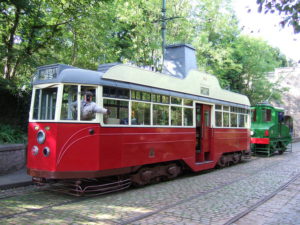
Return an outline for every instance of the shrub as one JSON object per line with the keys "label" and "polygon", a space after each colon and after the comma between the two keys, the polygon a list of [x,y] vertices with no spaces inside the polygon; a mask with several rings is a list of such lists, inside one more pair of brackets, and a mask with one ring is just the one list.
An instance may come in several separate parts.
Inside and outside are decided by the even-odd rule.
{"label": "shrub", "polygon": [[11,125],[4,124],[0,124],[0,144],[4,144],[21,143],[25,143],[26,141],[26,133],[22,132],[21,129],[21,128],[11,126]]}

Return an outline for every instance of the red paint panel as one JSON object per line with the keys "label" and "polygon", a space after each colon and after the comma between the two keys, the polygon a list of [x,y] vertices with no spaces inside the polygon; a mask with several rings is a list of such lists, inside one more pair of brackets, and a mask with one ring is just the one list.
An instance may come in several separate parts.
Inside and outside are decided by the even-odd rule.
{"label": "red paint panel", "polygon": [[[27,164],[28,168],[49,171],[96,171],[127,167],[181,159],[186,161],[189,166],[195,171],[212,168],[222,153],[232,151],[245,150],[249,150],[250,137],[249,130],[245,129],[209,129],[211,139],[210,144],[212,159],[214,162],[208,165],[196,166],[195,164],[196,128],[157,128],[153,127],[149,128],[129,127],[102,127],[98,124],[47,123],[29,123],[28,134],[28,160]],[[44,130],[47,137],[45,143],[41,145],[37,144],[36,137],[37,133],[40,129]],[[49,157],[43,156],[42,149],[46,146],[50,148],[51,152]],[[38,146],[40,151],[37,156],[32,155],[31,149],[34,145]],[[51,128],[48,130],[44,129],[47,126]],[[35,130],[36,125],[39,129]]]}
{"label": "red paint panel", "polygon": [[254,144],[269,144],[270,143],[270,139],[268,138],[251,138],[251,143]]}
{"label": "red paint panel", "polygon": [[245,150],[249,149],[250,139],[250,135],[248,130],[246,129],[227,129],[223,128],[221,129],[214,129],[213,134],[213,140],[214,142],[218,152],[228,152],[240,150]]}
{"label": "red paint panel", "polygon": [[[27,165],[29,168],[36,169],[52,171],[56,170],[55,163],[56,156],[57,136],[57,124],[53,123],[29,123],[28,128],[28,134],[27,157]],[[46,138],[45,142],[42,144],[38,144],[37,139],[37,134],[39,130],[41,130],[45,132]],[[47,146],[50,150],[50,154],[47,158],[43,154],[43,149]],[[31,150],[33,146],[37,146],[39,150],[38,154],[37,155],[33,155],[31,151]],[[51,128],[48,130],[44,129],[47,127]]]}
{"label": "red paint panel", "polygon": [[56,166],[58,171],[93,171],[99,169],[99,151],[100,153],[99,144],[100,128],[99,124],[58,124],[58,131],[57,147],[58,151],[56,161]]}
{"label": "red paint panel", "polygon": [[101,148],[100,161],[101,169],[115,168],[133,166],[158,162],[176,160],[191,155],[193,155],[195,146],[195,134],[193,128],[182,129],[180,128],[101,128],[103,131],[101,135]]}

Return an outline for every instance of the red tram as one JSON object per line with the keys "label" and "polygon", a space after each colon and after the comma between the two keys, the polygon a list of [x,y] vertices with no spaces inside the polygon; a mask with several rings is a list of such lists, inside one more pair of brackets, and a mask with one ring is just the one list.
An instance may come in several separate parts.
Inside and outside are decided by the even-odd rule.
{"label": "red tram", "polygon": [[[162,178],[174,178],[185,168],[196,172],[213,168],[217,165],[223,167],[231,163],[238,163],[246,155],[250,154],[250,103],[246,96],[221,89],[217,77],[195,70],[189,70],[185,78],[154,72],[125,64],[100,66],[98,71],[86,70],[60,64],[39,67],[33,81],[33,91],[29,122],[28,152],[27,166],[29,175],[33,176],[33,180],[39,183],[49,181],[72,181],[77,187],[85,181],[99,181],[103,178],[115,177],[119,186],[122,179],[129,181],[124,187],[132,183],[139,185],[147,184]],[[80,111],[72,111],[72,104],[76,104],[79,110],[83,94],[87,90],[93,93],[95,101],[98,105],[111,110],[109,115],[96,114],[92,120],[82,120]],[[102,188],[109,190],[106,186],[98,185],[98,192]]]}

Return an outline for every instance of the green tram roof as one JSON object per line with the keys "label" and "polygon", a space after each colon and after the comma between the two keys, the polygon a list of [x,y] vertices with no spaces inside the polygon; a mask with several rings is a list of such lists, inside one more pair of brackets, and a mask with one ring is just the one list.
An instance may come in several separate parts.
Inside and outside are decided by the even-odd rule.
{"label": "green tram roof", "polygon": [[190,70],[188,74],[185,78],[181,78],[152,71],[129,65],[121,64],[110,64],[105,70],[97,71],[82,69],[62,64],[54,64],[52,65],[38,67],[37,71],[32,80],[34,86],[55,83],[64,83],[90,85],[99,85],[116,87],[142,91],[191,99],[216,104],[223,104],[236,107],[250,109],[250,103],[247,96],[229,91],[221,88],[218,80],[215,76],[195,70]]}

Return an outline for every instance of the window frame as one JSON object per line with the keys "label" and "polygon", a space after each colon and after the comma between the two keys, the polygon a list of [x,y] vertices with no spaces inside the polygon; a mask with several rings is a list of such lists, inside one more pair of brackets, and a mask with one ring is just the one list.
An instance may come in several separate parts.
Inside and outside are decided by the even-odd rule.
{"label": "window frame", "polygon": [[[30,107],[29,118],[29,122],[34,122],[38,121],[41,122],[57,122],[58,120],[58,109],[60,109],[60,104],[59,100],[60,98],[61,84],[57,83],[53,83],[49,84],[49,83],[47,84],[35,85],[33,88],[32,93]],[[34,107],[37,90],[42,90],[47,88],[57,88],[56,101],[55,106],[54,119],[50,120],[51,119],[44,119],[46,120],[40,119],[35,119],[33,118],[34,114]],[[39,102],[39,112],[41,109],[41,95],[40,95],[38,100]]]}
{"label": "window frame", "polygon": [[[211,115],[211,126],[215,128],[236,129],[250,129],[251,118],[250,114],[251,110],[238,107],[239,112],[235,112],[237,115],[237,119],[238,121],[238,114],[243,114],[245,117],[245,127],[239,127],[239,120],[237,123],[237,127],[231,127],[231,123],[229,127],[224,127],[223,118],[223,108],[224,104],[214,104],[206,102],[202,102],[188,98],[184,98],[180,97],[181,101],[181,104],[172,104],[171,97],[180,98],[176,96],[170,95],[160,94],[153,92],[148,92],[151,96],[151,101],[140,100],[136,100],[131,98],[131,91],[139,91],[132,89],[127,89],[129,92],[129,99],[125,98],[103,97],[103,89],[105,86],[87,84],[67,83],[49,83],[47,84],[34,85],[33,89],[33,93],[31,98],[31,102],[29,118],[29,122],[41,121],[44,122],[54,122],[77,123],[100,123],[104,127],[146,127],[158,127],[191,128],[195,128],[196,124],[195,111],[195,107],[196,103],[210,105],[212,106]],[[77,99],[81,99],[81,95],[80,91],[82,87],[91,87],[95,88],[95,93],[96,97],[95,101],[97,105],[103,108],[103,100],[106,99],[125,101],[129,102],[128,103],[128,124],[104,124],[103,120],[104,116],[100,113],[96,113],[96,118],[90,121],[88,120],[80,120],[80,109],[77,113],[77,120],[61,120],[62,100],[63,94],[63,90],[66,85],[73,85],[77,86]],[[54,120],[39,120],[33,119],[34,109],[34,100],[38,89],[49,88],[57,86],[57,93],[56,108],[55,113]],[[146,103],[150,103],[150,125],[131,125],[132,101]],[[153,125],[153,104],[169,106],[169,125]],[[180,126],[171,126],[171,106],[181,107],[181,115],[182,117]],[[185,109],[187,108],[192,109],[192,125],[186,126],[184,123]],[[167,97],[170,103],[165,103],[153,101],[152,95],[159,95]],[[221,112],[222,118],[222,127],[216,125],[216,111]],[[192,101],[192,106],[185,105],[185,100]],[[222,109],[216,109],[216,105],[221,105]],[[229,110],[229,120],[231,121],[230,117],[231,113],[231,110]],[[81,107],[81,102],[80,100],[77,107]],[[125,87],[120,89],[126,89]],[[228,109],[231,109],[230,105]],[[113,88],[115,87],[107,86]],[[224,112],[228,112],[227,110]],[[162,96],[161,99],[162,102]]]}
{"label": "window frame", "polygon": [[[81,109],[81,88],[84,87],[91,87],[95,89],[95,98],[94,102],[99,106],[103,108],[103,102],[99,100],[102,99],[102,94],[100,91],[100,88],[102,92],[102,86],[87,84],[66,83],[62,83],[61,85],[61,89],[59,95],[59,105],[57,111],[57,121],[59,121],[67,123],[99,123],[101,122],[103,118],[99,113],[95,113],[95,119],[89,120],[81,120],[80,110],[77,110],[77,119],[75,120],[65,120],[61,119],[62,102],[64,87],[67,86],[77,86],[77,104],[78,109]],[[101,93],[101,97],[100,94],[100,92]]]}
{"label": "window frame", "polygon": [[[123,101],[128,101],[129,103],[129,113],[128,124],[105,124],[103,120],[103,116],[100,122],[101,126],[106,127],[122,127],[126,126],[131,127],[166,127],[187,128],[191,128],[195,127],[195,118],[194,111],[195,101],[191,99],[174,96],[170,95],[160,94],[154,92],[150,92],[131,89],[127,89],[129,90],[129,95],[130,95],[129,99],[123,99],[103,96],[103,88],[106,86],[101,86],[101,96],[99,95],[101,99],[101,102],[103,105],[104,99],[118,100]],[[138,125],[132,124],[131,118],[132,112],[132,102],[138,102],[150,104],[150,125]],[[153,122],[153,106],[155,105],[159,105],[168,106],[168,125],[154,125]],[[180,107],[181,109],[181,125],[171,125],[171,118],[172,114],[171,109],[172,105],[174,107]],[[134,98],[133,100],[132,96],[132,91],[137,91],[142,92],[149,93],[151,98],[151,101],[145,100],[138,100]],[[189,126],[184,125],[184,109],[187,108],[192,109],[192,125],[187,125]],[[180,104],[173,104],[171,103],[171,99],[172,97],[176,98],[180,98]],[[192,105],[190,106],[184,105],[184,100],[188,100],[192,101]],[[160,102],[154,101],[153,96],[154,96],[158,97],[156,95],[160,95]],[[168,100],[168,103],[164,103],[163,98],[163,97],[167,99],[164,100]],[[117,88],[119,87],[114,87]]]}
{"label": "window frame", "polygon": [[[219,104],[215,104],[214,111],[213,115],[215,116],[214,126],[215,128],[228,129],[250,129],[250,123],[248,123],[250,115],[250,110],[240,107],[225,105]],[[222,120],[221,122],[222,126],[217,126],[216,114],[217,112],[221,113]],[[229,121],[229,126],[224,126],[224,115],[225,113],[230,115],[228,117]],[[240,115],[243,115],[244,117],[244,126],[242,127],[239,126],[239,119]],[[232,115],[235,115],[236,117],[236,126],[232,126]]]}

